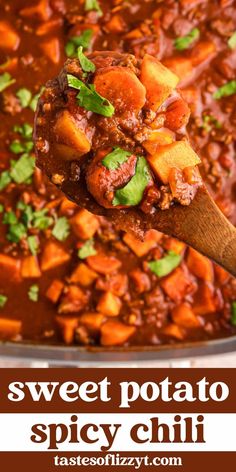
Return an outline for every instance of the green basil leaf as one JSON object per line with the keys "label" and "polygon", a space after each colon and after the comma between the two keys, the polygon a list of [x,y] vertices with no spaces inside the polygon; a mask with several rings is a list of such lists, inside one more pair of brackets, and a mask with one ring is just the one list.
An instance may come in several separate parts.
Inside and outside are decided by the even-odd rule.
{"label": "green basil leaf", "polygon": [[7,72],[6,72],[0,75],[0,92],[4,91],[5,89],[17,81],[14,79],[12,79],[11,75]]}
{"label": "green basil leaf", "polygon": [[32,255],[36,256],[38,251],[39,245],[38,240],[36,236],[32,235],[27,238],[27,241],[29,249],[32,254]]}
{"label": "green basil leaf", "polygon": [[95,72],[96,68],[94,64],[83,54],[83,48],[81,45],[78,49],[77,53],[79,61],[83,71],[86,72]]}
{"label": "green basil leaf", "polygon": [[35,284],[31,286],[28,291],[28,296],[31,301],[36,302],[38,301],[39,293],[39,289],[38,285]]}
{"label": "green basil leaf", "polygon": [[236,326],[236,301],[234,301],[233,303],[232,301],[231,310],[231,321],[232,325]]}
{"label": "green basil leaf", "polygon": [[27,154],[23,154],[20,158],[15,164],[13,168],[10,171],[10,175],[13,180],[17,183],[20,184],[26,182],[33,174],[35,166],[35,158]]}
{"label": "green basil leaf", "polygon": [[230,96],[236,93],[236,80],[232,80],[221,87],[213,94],[213,98],[218,100],[219,99]]}
{"label": "green basil leaf", "polygon": [[200,35],[200,30],[197,28],[195,28],[192,30],[186,35],[182,37],[175,39],[174,44],[175,48],[180,51],[187,49],[194,41],[198,39]]}
{"label": "green basil leaf", "polygon": [[138,157],[137,162],[135,174],[127,184],[123,188],[116,190],[114,198],[112,204],[115,206],[120,205],[131,206],[135,206],[139,204],[142,200],[144,192],[147,186],[150,179],[150,174],[148,165],[144,157]]}
{"label": "green basil leaf", "polygon": [[0,294],[0,308],[3,308],[5,305],[8,299],[8,297],[2,294]]}
{"label": "green basil leaf", "polygon": [[81,259],[85,259],[90,256],[98,254],[95,248],[94,247],[94,242],[93,238],[85,242],[83,246],[78,250],[78,257]]}
{"label": "green basil leaf", "polygon": [[52,235],[58,240],[61,241],[65,241],[67,238],[70,232],[70,226],[67,218],[65,217],[61,217],[60,219],[59,217],[52,231]]}
{"label": "green basil leaf", "polygon": [[31,91],[25,88],[20,88],[16,93],[16,95],[20,102],[22,108],[25,108],[29,106],[32,98],[32,94]]}
{"label": "green basil leaf", "polygon": [[90,84],[89,86],[85,85],[81,80],[70,74],[67,74],[68,85],[73,88],[80,90],[79,94],[77,96],[78,102],[79,100],[79,105],[87,110],[101,115],[106,117],[110,117],[115,113],[115,109],[111,103],[106,99],[97,93],[95,89],[94,85]]}
{"label": "green basil leaf", "polygon": [[236,30],[231,36],[228,41],[228,45],[233,51],[236,47]]}
{"label": "green basil leaf", "polygon": [[85,11],[89,11],[93,10],[98,12],[99,16],[102,16],[103,14],[103,13],[99,4],[98,0],[85,0]]}
{"label": "green basil leaf", "polygon": [[115,170],[128,160],[128,157],[132,155],[133,154],[120,148],[115,148],[112,152],[106,155],[102,161],[102,163],[107,169],[111,170]]}
{"label": "green basil leaf", "polygon": [[173,251],[169,251],[167,255],[161,259],[149,262],[148,265],[150,269],[153,273],[159,277],[163,277],[171,273],[174,269],[178,267],[181,261],[181,255],[177,254]]}

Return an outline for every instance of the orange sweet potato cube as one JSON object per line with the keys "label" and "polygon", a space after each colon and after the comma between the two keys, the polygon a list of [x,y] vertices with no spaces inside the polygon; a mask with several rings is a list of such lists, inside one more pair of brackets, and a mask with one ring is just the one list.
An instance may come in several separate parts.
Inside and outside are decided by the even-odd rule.
{"label": "orange sweet potato cube", "polygon": [[159,146],[170,144],[174,141],[172,132],[166,131],[161,131],[155,130],[157,131],[152,131],[147,140],[143,142],[143,146],[148,153],[152,155],[155,154],[158,150]]}
{"label": "orange sweet potato cube", "polygon": [[97,311],[107,316],[114,317],[119,315],[122,304],[120,299],[111,292],[105,292],[100,298],[96,308],[97,308]]}
{"label": "orange sweet potato cube", "polygon": [[188,289],[190,285],[190,281],[187,275],[184,270],[180,267],[176,269],[169,275],[162,280],[161,281],[161,286],[166,294],[174,301],[178,303],[182,300],[187,293]]}
{"label": "orange sweet potato cube", "polygon": [[178,326],[177,324],[171,323],[170,323],[163,328],[162,331],[163,334],[169,337],[172,337],[176,339],[181,341],[184,339],[185,335],[185,333],[182,327]]}
{"label": "orange sweet potato cube", "polygon": [[169,58],[163,61],[163,62],[167,68],[169,68],[172,72],[176,74],[180,80],[183,80],[190,77],[193,73],[194,69],[191,59],[181,56],[177,57],[175,57]]}
{"label": "orange sweet potato cube", "polygon": [[22,260],[21,269],[21,274],[22,278],[39,278],[41,275],[41,271],[39,265],[38,260],[36,256],[31,255],[26,257]]}
{"label": "orange sweet potato cube", "polygon": [[87,287],[93,284],[94,281],[98,278],[98,274],[90,268],[85,264],[84,263],[80,263],[75,269],[69,279],[71,283],[78,283],[84,287]]}
{"label": "orange sweet potato cube", "polygon": [[12,282],[19,282],[21,279],[21,261],[10,256],[4,254],[0,254],[0,270],[1,272],[4,276],[5,280],[9,280],[8,279]]}
{"label": "orange sweet potato cube", "polygon": [[48,241],[44,247],[41,259],[41,269],[42,271],[46,271],[54,268],[65,263],[70,259],[70,255],[63,247],[63,245],[53,241]]}
{"label": "orange sweet potato cube", "polygon": [[207,258],[195,250],[191,248],[189,248],[189,250],[187,260],[187,265],[189,269],[195,276],[208,282],[212,282],[214,274],[213,273],[213,265],[211,261]]}
{"label": "orange sweet potato cube", "polygon": [[159,148],[156,154],[148,157],[148,161],[154,172],[161,181],[166,184],[168,183],[170,171],[173,167],[181,170],[187,167],[192,166],[196,166],[201,162],[198,156],[191,147],[189,143],[185,141],[177,141],[173,143]]}
{"label": "orange sweet potato cube", "polygon": [[128,326],[116,320],[108,320],[108,321],[104,323],[101,327],[101,339],[100,341],[102,346],[112,346],[121,345],[128,341],[131,336],[135,334],[136,330],[136,328],[132,326]]}
{"label": "orange sweet potato cube", "polygon": [[173,309],[172,314],[172,319],[175,324],[184,328],[199,328],[201,325],[201,323],[190,306],[185,303],[183,303]]}
{"label": "orange sweet potato cube", "polygon": [[141,240],[137,238],[131,233],[125,233],[124,237],[123,238],[124,241],[129,247],[138,257],[142,257],[146,255],[151,249],[155,247],[162,237],[162,233],[159,232],[155,230],[150,230],[148,231],[147,231],[144,237],[144,241]]}
{"label": "orange sweet potato cube", "polygon": [[77,286],[75,285],[69,285],[71,286],[67,287],[63,296],[58,310],[60,314],[63,313],[72,313],[77,312],[84,308],[86,306],[87,302],[87,297],[86,293]]}
{"label": "orange sweet potato cube", "polygon": [[179,78],[172,71],[168,69],[154,57],[146,54],[143,59],[141,67],[141,81],[145,87],[147,92],[147,105],[151,110],[156,111],[160,106],[168,97],[171,93],[176,87],[179,81]]}
{"label": "orange sweet potato cube", "polygon": [[196,66],[200,64],[206,60],[216,52],[216,46],[214,42],[212,41],[200,41],[192,48],[191,53],[191,60],[193,65]]}
{"label": "orange sweet potato cube", "polygon": [[21,321],[4,318],[0,318],[0,338],[3,339],[11,339],[20,334],[22,327],[22,323]]}
{"label": "orange sweet potato cube", "polygon": [[68,345],[73,343],[73,342],[75,335],[75,331],[78,326],[79,320],[79,318],[73,317],[68,317],[56,316],[56,321],[59,327],[64,343]]}
{"label": "orange sweet potato cube", "polygon": [[58,64],[60,61],[60,44],[59,39],[55,37],[56,38],[50,38],[43,42],[40,42],[40,46],[45,56],[46,56],[50,59],[53,64]]}
{"label": "orange sweet potato cube", "polygon": [[4,21],[0,21],[0,48],[14,51],[18,48],[20,41],[20,37],[9,23]]}
{"label": "orange sweet potato cube", "polygon": [[50,285],[46,293],[46,297],[53,303],[57,303],[63,290],[64,286],[63,282],[61,280],[55,279],[54,279],[52,283]]}
{"label": "orange sweet potato cube", "polygon": [[98,331],[105,320],[106,319],[104,315],[104,314],[94,312],[87,312],[89,313],[85,313],[80,316],[79,322],[86,326],[89,329],[93,331]]}
{"label": "orange sweet potato cube", "polygon": [[99,227],[99,221],[97,217],[85,209],[82,209],[74,215],[70,220],[71,225],[73,230],[77,237],[82,239],[85,240],[92,238],[98,229]]}
{"label": "orange sweet potato cube", "polygon": [[197,294],[197,300],[193,307],[194,312],[196,315],[200,315],[203,316],[215,312],[217,308],[216,305],[214,290],[211,284],[205,283],[201,285]]}
{"label": "orange sweet potato cube", "polygon": [[[80,156],[89,152],[91,148],[91,145],[84,131],[79,128],[71,114],[67,110],[63,110],[58,116],[54,128],[55,135],[58,142],[67,146],[73,149],[75,149]],[[67,157],[70,158],[70,156]]]}

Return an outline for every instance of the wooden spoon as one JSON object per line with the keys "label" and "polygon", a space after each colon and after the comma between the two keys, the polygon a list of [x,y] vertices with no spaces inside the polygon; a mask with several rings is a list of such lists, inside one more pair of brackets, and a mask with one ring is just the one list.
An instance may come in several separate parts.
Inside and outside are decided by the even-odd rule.
{"label": "wooden spoon", "polygon": [[92,198],[87,192],[85,182],[84,186],[78,183],[66,182],[61,188],[68,198],[96,214],[102,214],[107,217],[114,223],[116,228],[131,232],[138,234],[142,237],[144,231],[151,229],[155,229],[180,240],[184,242],[217,263],[234,276],[236,276],[236,230],[219,209],[204,186],[199,189],[192,203],[188,206],[175,205],[168,210],[158,210],[153,214],[146,214],[137,208],[132,208],[125,210],[102,209]]}

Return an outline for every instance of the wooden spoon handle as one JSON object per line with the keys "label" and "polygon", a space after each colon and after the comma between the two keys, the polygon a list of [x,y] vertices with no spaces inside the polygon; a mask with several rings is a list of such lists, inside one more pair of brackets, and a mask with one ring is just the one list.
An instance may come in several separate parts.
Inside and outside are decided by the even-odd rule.
{"label": "wooden spoon handle", "polygon": [[172,235],[185,242],[209,258],[213,260],[233,275],[236,276],[236,229],[225,217],[214,202],[205,188],[199,190],[192,204],[188,207],[178,207],[178,211],[174,213],[174,218],[177,223],[172,225]]}

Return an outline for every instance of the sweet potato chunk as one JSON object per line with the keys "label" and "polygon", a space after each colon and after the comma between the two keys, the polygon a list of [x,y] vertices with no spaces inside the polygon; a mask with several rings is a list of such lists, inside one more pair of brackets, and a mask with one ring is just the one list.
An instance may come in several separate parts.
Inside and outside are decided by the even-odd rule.
{"label": "sweet potato chunk", "polygon": [[147,157],[150,164],[155,174],[166,184],[168,183],[169,176],[171,168],[183,169],[190,166],[194,166],[199,165],[201,161],[197,155],[191,147],[186,141],[178,141],[173,143],[166,146],[160,147],[155,155]]}
{"label": "sweet potato chunk", "polygon": [[12,282],[19,282],[21,279],[21,271],[20,273],[21,267],[21,261],[12,257],[8,256],[4,254],[0,254],[0,269],[2,276],[4,276],[5,281],[9,280]]}
{"label": "sweet potato chunk", "polygon": [[200,321],[194,313],[191,307],[184,303],[174,308],[172,312],[172,319],[174,323],[185,328],[198,328],[202,325]]}
{"label": "sweet potato chunk", "polygon": [[20,42],[20,38],[19,36],[8,22],[2,21],[0,21],[0,48],[15,51],[18,47]]}
{"label": "sweet potato chunk", "polygon": [[179,267],[173,271],[170,275],[161,280],[161,286],[166,294],[174,301],[178,303],[182,300],[187,293],[188,289],[190,285],[190,281],[186,274],[182,268]]}
{"label": "sweet potato chunk", "polygon": [[218,281],[221,285],[225,284],[229,280],[230,276],[231,275],[227,272],[221,267],[216,265],[215,267],[215,271],[216,277]]}
{"label": "sweet potato chunk", "polygon": [[101,328],[101,339],[100,341],[102,346],[112,346],[121,345],[128,341],[131,336],[135,334],[136,328],[132,326],[128,326],[118,321],[114,320],[109,320],[103,324]]}
{"label": "sweet potato chunk", "polygon": [[142,271],[138,268],[137,268],[132,271],[129,274],[131,278],[134,283],[136,291],[140,294],[144,292],[149,291],[151,288],[151,283],[150,279],[146,273]]}
{"label": "sweet potato chunk", "polygon": [[97,305],[97,311],[104,314],[104,315],[112,317],[114,316],[118,316],[121,308],[122,304],[119,298],[115,296],[112,292],[105,292],[101,297]]}
{"label": "sweet potato chunk", "polygon": [[66,262],[70,259],[70,254],[62,247],[64,246],[54,241],[50,241],[48,242],[47,242],[44,248],[41,260],[41,269],[42,271],[46,271],[54,268],[65,263]]}
{"label": "sweet potato chunk", "polygon": [[37,278],[41,276],[41,272],[38,261],[37,257],[36,257],[32,255],[27,257],[26,257],[22,260],[21,269],[21,274],[23,278]]}
{"label": "sweet potato chunk", "polygon": [[180,80],[183,80],[189,78],[193,74],[194,68],[192,62],[189,58],[181,57],[182,56],[178,57],[169,58],[164,61],[163,61],[166,67],[170,69],[171,71],[177,75]]}
{"label": "sweet potato chunk", "polygon": [[76,235],[78,237],[84,240],[86,240],[92,238],[98,229],[99,227],[99,222],[97,217],[85,209],[82,209],[73,216],[70,220],[70,222],[72,229]]}
{"label": "sweet potato chunk", "polygon": [[0,338],[3,339],[11,339],[20,334],[22,327],[22,322],[17,320],[6,319],[4,318],[0,318]]}
{"label": "sweet potato chunk", "polygon": [[95,88],[98,93],[110,101],[114,106],[116,110],[121,112],[126,111],[137,111],[141,110],[145,103],[146,97],[146,93],[145,88],[132,70],[122,67],[116,66],[118,67],[110,67],[105,69],[100,73],[96,74],[94,81]]}
{"label": "sweet potato chunk", "polygon": [[34,17],[38,18],[43,21],[47,21],[50,17],[52,13],[52,11],[49,4],[49,0],[40,0],[38,4],[32,6],[26,7],[20,10],[20,15],[24,17]]}
{"label": "sweet potato chunk", "polygon": [[[79,128],[71,114],[66,110],[64,110],[58,115],[54,129],[57,141],[61,144],[63,144],[74,150],[78,153],[77,157],[89,152],[91,148],[91,145],[84,131]],[[68,155],[68,159],[71,157]]]}
{"label": "sweet potato chunk", "polygon": [[58,64],[60,61],[60,43],[58,38],[51,38],[46,41],[41,43],[40,46],[43,52],[54,64]]}
{"label": "sweet potato chunk", "polygon": [[104,314],[94,312],[96,313],[94,313],[89,312],[81,315],[79,320],[81,324],[85,325],[88,328],[93,331],[98,331],[105,320],[106,319],[104,315]]}
{"label": "sweet potato chunk", "polygon": [[129,247],[138,257],[142,257],[148,253],[151,249],[155,247],[162,237],[162,233],[159,232],[155,230],[150,230],[148,231],[147,231],[144,237],[144,241],[142,241],[137,238],[132,234],[130,233],[126,233],[123,238],[124,241]]}
{"label": "sweet potato chunk", "polygon": [[90,267],[95,271],[101,274],[102,274],[106,275],[116,271],[117,270],[121,267],[121,261],[120,261],[116,258],[112,256],[107,256],[100,254],[102,255],[97,254],[99,255],[90,256],[87,258],[87,262]]}
{"label": "sweet potato chunk", "polygon": [[69,280],[70,280],[71,283],[78,283],[84,287],[87,287],[93,284],[94,281],[98,278],[98,274],[87,266],[86,264],[82,263],[76,267],[71,276]]}
{"label": "sweet potato chunk", "polygon": [[67,288],[65,294],[64,294],[61,302],[59,308],[59,313],[70,313],[77,312],[84,308],[87,302],[87,296],[78,286],[72,285],[68,287]]}
{"label": "sweet potato chunk", "polygon": [[62,18],[57,18],[40,24],[36,30],[36,35],[39,36],[43,36],[48,34],[52,31],[59,28],[63,25],[63,21]]}
{"label": "sweet potato chunk", "polygon": [[169,144],[170,144],[174,141],[173,136],[173,134],[168,130],[164,131],[160,131],[156,130],[157,131],[152,131],[147,140],[143,142],[143,146],[148,153],[152,155],[156,154],[158,150],[159,146],[163,146]]}
{"label": "sweet potato chunk", "polygon": [[172,72],[168,69],[156,59],[150,55],[146,54],[142,62],[141,69],[141,81],[146,88],[147,96],[147,105],[151,110],[156,111],[160,106],[168,97],[171,93],[176,87],[179,81],[178,77]]}
{"label": "sweet potato chunk", "polygon": [[165,243],[165,247],[167,250],[175,252],[177,254],[182,254],[186,247],[186,244],[181,241],[177,240],[173,238],[169,238]]}
{"label": "sweet potato chunk", "polygon": [[162,333],[167,336],[170,337],[172,337],[176,339],[181,341],[184,339],[185,335],[185,333],[183,329],[179,326],[173,323],[172,323],[170,324],[169,324],[162,329]]}
{"label": "sweet potato chunk", "polygon": [[212,286],[207,283],[203,283],[205,284],[201,285],[197,294],[197,300],[193,307],[194,312],[196,315],[200,315],[203,316],[208,314],[213,313],[216,311],[216,307],[215,296],[214,291]]}
{"label": "sweet potato chunk", "polygon": [[78,326],[79,320],[79,318],[73,317],[68,317],[56,316],[56,321],[59,327],[64,343],[68,345],[73,343],[73,342],[75,335],[75,331]]}
{"label": "sweet potato chunk", "polygon": [[167,109],[166,113],[165,126],[171,130],[176,131],[187,124],[189,120],[190,114],[190,109],[187,104],[181,97],[170,104]]}
{"label": "sweet potato chunk", "polygon": [[208,282],[212,282],[213,280],[213,265],[211,261],[207,258],[191,248],[189,248],[189,250],[187,260],[187,265],[189,269],[195,276]]}
{"label": "sweet potato chunk", "polygon": [[211,57],[216,51],[216,46],[214,42],[210,41],[201,41],[196,44],[191,51],[191,61],[194,67],[200,64]]}
{"label": "sweet potato chunk", "polygon": [[61,280],[55,279],[50,285],[46,293],[46,297],[53,303],[57,303],[63,290],[64,286],[63,282]]}
{"label": "sweet potato chunk", "polygon": [[74,203],[66,198],[63,198],[60,207],[60,213],[67,216],[73,214],[76,209],[78,209],[78,206]]}

